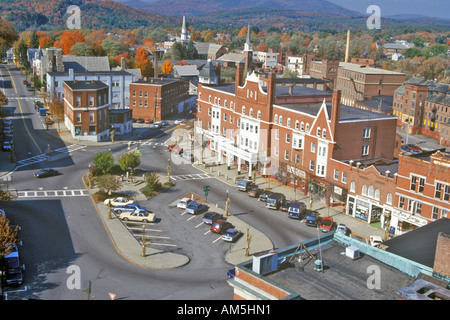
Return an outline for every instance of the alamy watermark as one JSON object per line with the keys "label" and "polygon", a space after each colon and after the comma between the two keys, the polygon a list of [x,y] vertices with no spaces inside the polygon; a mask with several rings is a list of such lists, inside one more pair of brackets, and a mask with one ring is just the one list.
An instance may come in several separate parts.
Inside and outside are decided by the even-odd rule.
{"label": "alamy watermark", "polygon": [[379,6],[375,5],[370,5],[367,9],[366,13],[371,14],[368,18],[367,21],[367,28],[371,30],[374,29],[381,29],[381,10]]}
{"label": "alamy watermark", "polygon": [[81,10],[78,6],[74,5],[72,5],[67,8],[67,14],[71,14],[68,18],[66,24],[68,28],[68,29],[72,30],[73,29],[81,29]]}

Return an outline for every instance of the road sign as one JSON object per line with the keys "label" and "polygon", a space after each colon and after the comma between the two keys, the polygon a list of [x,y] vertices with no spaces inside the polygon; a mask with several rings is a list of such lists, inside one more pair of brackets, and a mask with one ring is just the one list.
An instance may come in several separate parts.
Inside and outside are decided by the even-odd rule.
{"label": "road sign", "polygon": [[204,186],[203,190],[206,192],[210,191],[210,186]]}

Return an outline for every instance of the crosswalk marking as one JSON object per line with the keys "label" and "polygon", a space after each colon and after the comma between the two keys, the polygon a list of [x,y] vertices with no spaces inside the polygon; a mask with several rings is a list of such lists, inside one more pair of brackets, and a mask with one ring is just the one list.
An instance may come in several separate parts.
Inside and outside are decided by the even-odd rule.
{"label": "crosswalk marking", "polygon": [[70,197],[83,196],[87,196],[89,195],[89,191],[85,189],[78,189],[73,190],[39,190],[29,191],[31,190],[23,191],[17,191],[17,197],[20,198],[28,198],[51,197]]}
{"label": "crosswalk marking", "polygon": [[170,177],[171,179],[175,181],[186,180],[191,180],[206,179],[213,178],[212,176],[206,173],[201,173],[199,174],[195,174],[179,175],[175,175]]}
{"label": "crosswalk marking", "polygon": [[148,141],[144,142],[134,141],[125,141],[122,143],[127,144],[134,145],[140,143],[142,147],[143,146],[152,146],[150,145],[157,146],[165,146],[165,143],[159,142]]}
{"label": "crosswalk marking", "polygon": [[[40,162],[46,161],[50,158],[49,157],[46,153],[38,155],[25,159],[21,160],[17,162],[17,167],[20,167],[29,165]],[[72,145],[71,145],[59,148],[53,151],[61,153],[69,153],[82,149],[87,147],[84,145],[80,145],[74,144]]]}

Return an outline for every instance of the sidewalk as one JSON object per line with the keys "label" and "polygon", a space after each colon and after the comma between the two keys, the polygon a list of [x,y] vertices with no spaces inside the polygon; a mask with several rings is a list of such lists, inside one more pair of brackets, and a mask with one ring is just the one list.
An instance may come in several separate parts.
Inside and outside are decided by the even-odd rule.
{"label": "sidewalk", "polygon": [[[313,201],[312,210],[318,212],[321,217],[331,216],[336,224],[344,224],[351,230],[353,235],[368,239],[372,235],[378,235],[384,238],[384,230],[371,225],[366,222],[345,214],[342,206],[328,207],[325,202]],[[206,168],[202,165],[198,164],[194,164],[194,167],[217,178],[233,187],[236,187],[236,179],[248,179],[248,172],[243,170],[239,176],[237,174],[237,165],[232,165],[229,171],[226,164],[218,165]],[[285,195],[287,200],[294,200],[304,202],[309,210],[310,197],[304,194],[300,191],[296,191],[292,188],[281,184],[277,181],[271,178],[269,184],[268,179],[257,175],[255,182],[259,188],[265,189],[269,188],[274,192],[279,192]],[[283,216],[287,214],[281,211],[276,211]]]}

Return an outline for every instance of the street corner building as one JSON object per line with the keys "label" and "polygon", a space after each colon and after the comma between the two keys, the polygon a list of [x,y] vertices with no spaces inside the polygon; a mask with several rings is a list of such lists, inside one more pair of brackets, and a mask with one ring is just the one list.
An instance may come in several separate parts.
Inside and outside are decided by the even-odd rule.
{"label": "street corner building", "polygon": [[110,135],[109,120],[109,86],[100,81],[93,80],[87,81],[64,81],[64,121],[65,125],[74,138],[96,142],[108,140]]}

